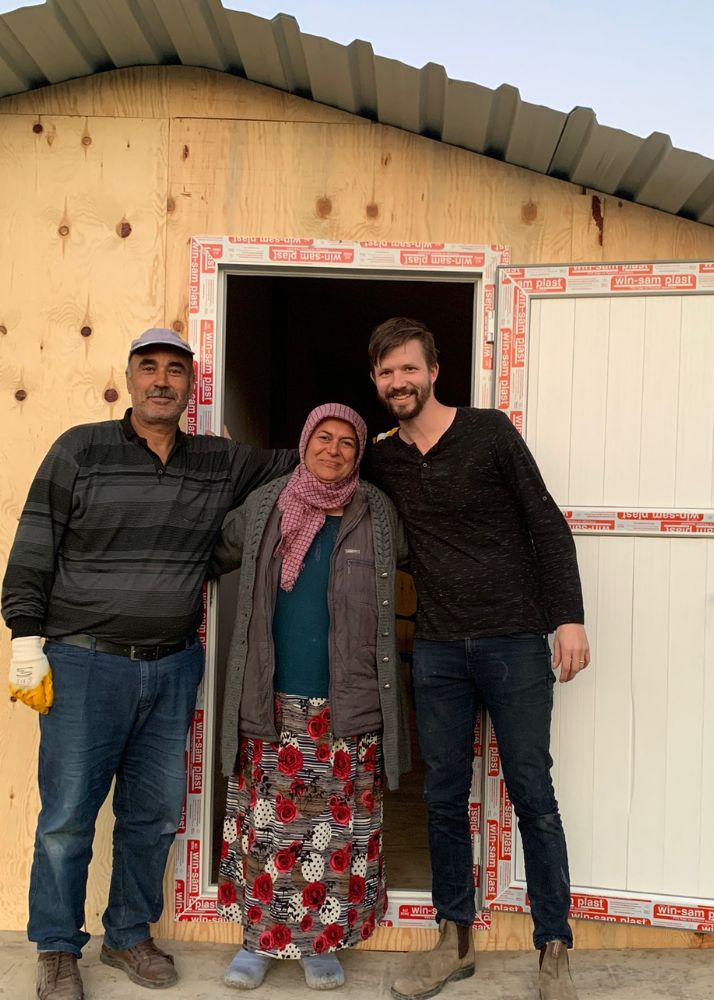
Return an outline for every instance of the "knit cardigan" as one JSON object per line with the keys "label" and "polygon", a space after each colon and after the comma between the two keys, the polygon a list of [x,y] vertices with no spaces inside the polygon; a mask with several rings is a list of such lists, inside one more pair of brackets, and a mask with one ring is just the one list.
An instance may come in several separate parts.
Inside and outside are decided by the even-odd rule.
{"label": "knit cardigan", "polygon": [[[269,662],[259,669],[246,670],[249,656],[248,634],[253,613],[265,613],[274,606],[274,594],[268,594],[266,580],[256,580],[256,568],[263,540],[271,531],[268,527],[280,493],[289,477],[283,477],[253,492],[243,506],[228,516],[209,568],[209,577],[241,568],[234,627],[227,658],[221,745],[223,774],[233,774],[238,749],[242,696],[250,697],[256,692],[243,690],[248,676],[262,690],[273,683],[274,655],[271,647]],[[345,510],[345,523],[355,509],[366,505],[370,520],[374,558],[374,588],[377,604],[377,620],[375,642],[374,682],[378,687],[383,733],[382,741],[385,774],[389,788],[398,788],[399,775],[410,768],[410,746],[400,671],[400,662],[395,633],[394,604],[396,562],[405,560],[406,552],[403,531],[393,506],[386,496],[374,486],[362,481],[352,502]],[[337,717],[333,707],[332,717],[336,735],[350,734],[350,721],[343,706]],[[350,650],[340,649],[339,661],[349,663]],[[335,664],[330,661],[331,679],[335,677]],[[354,705],[355,716],[359,716],[359,705]],[[260,608],[253,604],[259,600],[263,602]]]}

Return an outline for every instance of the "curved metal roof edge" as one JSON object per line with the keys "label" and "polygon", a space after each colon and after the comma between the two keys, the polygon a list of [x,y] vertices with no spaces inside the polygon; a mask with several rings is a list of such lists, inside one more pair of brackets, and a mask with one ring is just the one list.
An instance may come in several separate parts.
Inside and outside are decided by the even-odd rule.
{"label": "curved metal roof edge", "polygon": [[224,8],[219,0],[47,0],[42,6],[24,7],[0,16],[0,98],[103,71],[139,65],[181,64],[222,71],[342,110],[624,199],[714,226],[714,159],[673,147],[669,136],[657,132],[645,138],[599,124],[592,109],[576,107],[569,114],[523,101],[517,88],[504,84],[493,90],[474,83],[450,79],[441,65],[429,63],[420,69],[375,54],[370,43],[359,39],[345,45],[302,32],[295,17],[281,13],[270,19]]}

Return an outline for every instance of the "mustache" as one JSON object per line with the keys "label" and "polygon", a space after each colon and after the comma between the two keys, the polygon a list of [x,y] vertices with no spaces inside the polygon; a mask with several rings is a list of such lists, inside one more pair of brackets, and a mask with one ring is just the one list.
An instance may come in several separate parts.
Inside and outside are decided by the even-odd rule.
{"label": "mustache", "polygon": [[146,398],[165,398],[173,400],[177,398],[175,393],[168,388],[164,389],[159,388],[147,393]]}
{"label": "mustache", "polygon": [[417,390],[413,388],[407,389],[394,389],[388,390],[386,394],[386,398],[390,399],[397,395],[412,394],[417,395]]}

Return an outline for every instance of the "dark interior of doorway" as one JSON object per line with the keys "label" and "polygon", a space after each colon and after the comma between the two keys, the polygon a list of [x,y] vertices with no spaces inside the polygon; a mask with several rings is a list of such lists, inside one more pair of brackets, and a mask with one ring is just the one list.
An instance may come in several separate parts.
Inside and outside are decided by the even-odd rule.
{"label": "dark interior of doorway", "polygon": [[[367,345],[371,329],[391,316],[405,316],[423,321],[435,333],[441,368],[436,389],[440,401],[453,406],[471,403],[474,282],[330,277],[229,275],[226,282],[224,420],[233,438],[264,447],[295,447],[307,413],[321,402],[336,401],[348,404],[362,414],[372,435],[390,428],[395,423],[378,402],[369,375]],[[430,879],[425,810],[421,795],[423,768],[414,734],[413,715],[410,704],[413,770],[402,778],[399,791],[386,793],[384,812],[384,849],[391,890],[430,890]],[[231,574],[218,585],[217,714],[219,721],[226,654],[232,626],[238,574]],[[408,580],[402,580],[397,601],[405,687],[410,687],[409,667],[413,604]],[[216,880],[220,854],[226,783],[217,758],[214,762],[212,877]]]}

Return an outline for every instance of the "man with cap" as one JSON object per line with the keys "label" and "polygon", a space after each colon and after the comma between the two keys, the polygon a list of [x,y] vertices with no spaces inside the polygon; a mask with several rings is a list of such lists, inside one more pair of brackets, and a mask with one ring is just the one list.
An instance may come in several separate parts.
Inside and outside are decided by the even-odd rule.
{"label": "man with cap", "polygon": [[203,669],[202,647],[196,636],[202,614],[202,589],[206,566],[224,517],[255,488],[292,469],[296,453],[264,451],[218,437],[185,435],[177,426],[193,389],[192,349],[169,329],[150,329],[131,343],[125,379],[132,404],[122,419],[72,427],[54,443],[34,479],[18,527],[3,586],[2,613],[12,632],[10,694],[40,711],[39,788],[41,801],[30,886],[28,935],[38,948],[37,989],[38,1000],[83,1000],[83,990],[77,960],[90,936],[83,930],[87,875],[97,814],[115,778],[113,862],[101,961],[125,971],[133,982],[153,989],[171,986],[178,980],[172,959],[157,948],[148,932],[163,910],[162,882],[167,856],[179,824],[185,788],[184,746]]}

